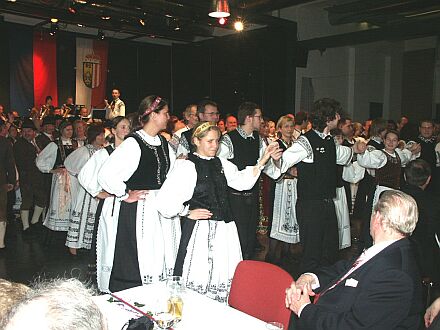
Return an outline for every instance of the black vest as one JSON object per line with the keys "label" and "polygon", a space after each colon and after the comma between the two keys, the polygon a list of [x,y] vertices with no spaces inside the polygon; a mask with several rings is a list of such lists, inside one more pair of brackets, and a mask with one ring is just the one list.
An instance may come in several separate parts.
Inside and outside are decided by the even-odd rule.
{"label": "black vest", "polygon": [[61,139],[57,139],[53,142],[56,143],[58,147],[57,152],[56,160],[53,168],[55,169],[57,168],[64,167],[64,162],[67,157],[68,156],[76,149],[77,149],[78,145],[76,141],[72,140],[72,145],[63,145]]}
{"label": "black vest", "polygon": [[298,181],[297,185],[298,191],[298,200],[320,200],[334,198],[336,194],[336,175],[337,171],[336,164],[336,147],[333,138],[330,136],[324,139],[323,139],[313,130],[311,130],[304,134],[311,146],[313,154],[313,163],[301,162],[297,164],[298,176]]}
{"label": "black vest", "polygon": [[236,129],[232,131],[227,133],[229,136],[233,145],[234,153],[234,158],[229,160],[236,165],[239,170],[243,170],[247,166],[252,166],[256,164],[259,157],[259,145],[260,147],[259,135],[257,131],[253,131],[253,138],[244,139]]}
{"label": "black vest", "polygon": [[232,210],[229,202],[227,181],[223,172],[223,168],[220,159],[216,157],[209,160],[203,159],[198,157],[193,154],[189,154],[187,158],[195,164],[197,175],[197,181],[192,198],[187,203],[190,209],[204,208],[209,210],[213,214],[210,220],[229,222],[233,221]]}
{"label": "black vest", "polygon": [[370,139],[367,144],[368,146],[372,146],[377,150],[381,150],[385,147],[384,146],[383,142],[380,142],[380,143],[374,140]]}
{"label": "black vest", "polygon": [[434,140],[431,141],[417,137],[415,140],[415,142],[419,143],[421,147],[421,151],[419,159],[422,159],[426,161],[431,166],[431,170],[433,173],[436,166],[436,155],[435,151],[436,141]]}
{"label": "black vest", "polygon": [[136,132],[127,136],[134,138],[137,142],[141,150],[141,155],[137,169],[127,181],[126,180],[127,189],[132,190],[144,190],[142,189],[155,190],[160,189],[166,178],[167,173],[170,167],[170,161],[167,141],[160,135],[158,135],[161,141],[161,145],[155,146],[149,144]]}

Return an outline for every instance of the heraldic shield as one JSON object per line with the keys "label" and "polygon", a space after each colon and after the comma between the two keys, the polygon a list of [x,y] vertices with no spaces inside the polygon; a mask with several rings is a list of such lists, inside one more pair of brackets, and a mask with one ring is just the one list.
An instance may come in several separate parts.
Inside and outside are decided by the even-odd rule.
{"label": "heraldic shield", "polygon": [[83,80],[85,85],[90,88],[94,88],[98,87],[101,81],[101,63],[99,56],[98,56],[94,54],[90,54],[85,56],[85,60],[83,63]]}

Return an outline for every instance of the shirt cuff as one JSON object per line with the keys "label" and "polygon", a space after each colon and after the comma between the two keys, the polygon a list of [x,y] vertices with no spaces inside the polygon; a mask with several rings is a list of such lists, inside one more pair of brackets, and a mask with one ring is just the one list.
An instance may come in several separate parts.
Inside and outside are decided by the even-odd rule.
{"label": "shirt cuff", "polygon": [[298,312],[298,317],[299,319],[303,310],[307,305],[312,304],[310,303],[311,302],[307,303],[301,306]]}
{"label": "shirt cuff", "polygon": [[311,285],[311,289],[314,290],[320,287],[320,283],[318,278],[316,274],[312,273],[304,273],[304,275],[309,275],[313,277],[315,283]]}

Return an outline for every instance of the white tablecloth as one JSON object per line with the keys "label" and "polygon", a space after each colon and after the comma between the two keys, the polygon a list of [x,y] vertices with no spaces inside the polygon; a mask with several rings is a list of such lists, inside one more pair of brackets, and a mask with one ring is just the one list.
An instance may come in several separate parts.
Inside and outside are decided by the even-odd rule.
{"label": "white tablecloth", "polygon": [[[181,322],[174,327],[177,330],[187,330],[208,329],[213,330],[244,329],[261,330],[266,329],[265,325],[266,323],[251,316],[199,294],[191,290],[187,289],[182,294],[183,304],[183,316]],[[161,283],[132,288],[114,294],[144,312],[150,312],[154,313],[166,310],[166,304],[168,296],[165,284]],[[142,315],[123,303],[117,301],[109,295],[95,296],[94,300],[107,319],[109,330],[120,330],[126,322],[130,319],[138,317]]]}

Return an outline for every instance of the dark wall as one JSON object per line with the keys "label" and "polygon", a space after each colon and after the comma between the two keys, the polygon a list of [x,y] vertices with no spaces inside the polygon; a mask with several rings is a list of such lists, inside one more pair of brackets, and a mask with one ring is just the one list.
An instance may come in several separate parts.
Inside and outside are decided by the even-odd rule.
{"label": "dark wall", "polygon": [[3,17],[0,17],[0,34],[2,37],[2,42],[3,46],[0,52],[0,104],[2,104],[6,110],[10,108],[10,104],[9,100],[10,96],[10,86],[9,82],[10,78],[9,65],[9,47],[7,47],[9,44],[9,38],[8,29],[6,25],[3,21]]}

